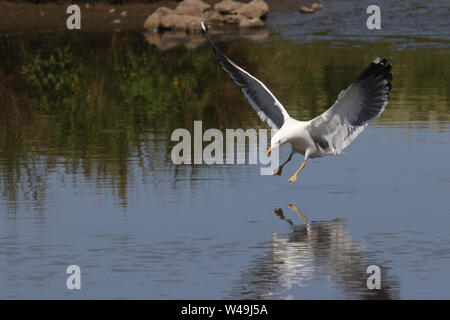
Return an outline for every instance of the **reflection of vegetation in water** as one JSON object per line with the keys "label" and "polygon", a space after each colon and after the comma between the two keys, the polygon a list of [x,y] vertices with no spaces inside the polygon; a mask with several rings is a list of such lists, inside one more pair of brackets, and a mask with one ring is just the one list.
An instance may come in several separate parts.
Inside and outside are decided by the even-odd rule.
{"label": "reflection of vegetation in water", "polygon": [[[257,126],[261,123],[237,87],[217,65],[209,46],[190,51],[180,48],[167,52],[160,52],[148,47],[141,35],[133,33],[95,34],[84,33],[75,35],[54,35],[4,38],[0,40],[0,54],[3,62],[0,66],[0,170],[2,194],[13,202],[18,196],[17,184],[21,181],[22,193],[34,194],[37,200],[45,198],[45,176],[59,165],[63,165],[66,174],[82,173],[86,179],[108,180],[126,205],[130,169],[129,160],[137,155],[150,155],[141,142],[145,133],[166,134],[179,127],[192,128],[193,120],[202,119],[205,127],[226,128]],[[448,120],[449,111],[450,81],[445,75],[450,59],[443,49],[389,51],[384,44],[356,45],[350,49],[326,48],[321,44],[296,44],[282,40],[274,40],[268,45],[243,40],[219,44],[233,59],[267,84],[294,117],[308,119],[322,112],[334,102],[340,90],[352,82],[365,65],[376,55],[386,55],[394,65],[394,87],[391,103],[382,117],[382,121],[416,120]],[[153,144],[159,158],[168,156],[168,138]],[[148,170],[155,170],[158,165],[168,166],[166,160],[151,158]]]}
{"label": "reflection of vegetation in water", "polygon": [[38,54],[31,57],[31,61],[23,67],[23,72],[26,76],[29,87],[28,95],[38,99],[37,107],[42,108],[45,112],[50,113],[55,112],[59,106],[64,106],[76,93],[80,91],[80,82],[83,72],[82,66],[76,66],[74,63],[74,58],[70,51],[69,46],[67,46],[50,54],[49,58],[45,58]]}
{"label": "reflection of vegetation in water", "polygon": [[[207,75],[211,74],[214,66],[207,51],[185,55],[175,51],[169,57],[159,56],[158,52],[149,51],[145,44],[138,41],[119,42],[113,35],[111,44],[90,47],[88,52],[78,49],[76,45],[70,46],[63,40],[41,45],[38,50],[31,47],[30,43],[22,40],[18,45],[26,48],[27,54],[22,64],[15,62],[20,68],[10,71],[8,82],[2,82],[2,114],[6,115],[1,120],[0,152],[7,158],[18,156],[3,167],[5,177],[12,172],[23,173],[20,169],[23,164],[20,160],[28,157],[32,152],[50,157],[63,157],[59,161],[68,164],[65,171],[71,175],[81,171],[87,178],[98,177],[107,177],[112,185],[116,185],[120,198],[126,199],[127,174],[131,148],[135,150],[141,148],[140,139],[144,133],[158,129],[186,126],[194,120],[202,118],[201,111],[209,104],[208,91],[205,85]],[[10,187],[15,185],[22,179],[31,180],[18,174],[7,180]],[[24,120],[27,116],[32,117],[31,121],[17,121],[18,117]],[[142,155],[143,149],[136,152]],[[11,194],[18,190],[9,190]],[[20,72],[24,77],[17,77]],[[12,152],[6,152],[13,147]]]}

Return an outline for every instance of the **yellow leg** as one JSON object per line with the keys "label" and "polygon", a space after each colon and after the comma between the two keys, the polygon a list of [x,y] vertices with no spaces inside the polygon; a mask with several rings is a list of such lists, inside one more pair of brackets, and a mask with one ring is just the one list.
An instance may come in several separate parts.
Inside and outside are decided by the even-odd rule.
{"label": "yellow leg", "polygon": [[277,170],[272,172],[274,176],[275,175],[281,176],[283,167],[292,159],[293,153],[291,153],[287,160],[280,166],[279,167]]}
{"label": "yellow leg", "polygon": [[306,160],[304,160],[300,166],[300,167],[288,181],[289,182],[295,182],[297,179],[297,177],[300,172],[306,164]]}

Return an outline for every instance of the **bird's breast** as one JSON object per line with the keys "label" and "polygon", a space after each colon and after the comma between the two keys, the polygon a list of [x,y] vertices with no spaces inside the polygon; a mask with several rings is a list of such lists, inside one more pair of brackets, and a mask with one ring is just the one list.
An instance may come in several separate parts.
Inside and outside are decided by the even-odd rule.
{"label": "bird's breast", "polygon": [[314,144],[309,133],[306,128],[307,126],[307,122],[300,121],[293,119],[288,119],[291,120],[286,123],[286,127],[284,128],[283,133],[287,138],[287,141],[292,145],[293,151],[304,155],[307,149],[311,149],[311,146]]}
{"label": "bird's breast", "polygon": [[308,143],[308,139],[305,137],[295,137],[295,138],[290,140],[290,142],[294,151],[304,155],[307,149],[312,147],[310,143]]}

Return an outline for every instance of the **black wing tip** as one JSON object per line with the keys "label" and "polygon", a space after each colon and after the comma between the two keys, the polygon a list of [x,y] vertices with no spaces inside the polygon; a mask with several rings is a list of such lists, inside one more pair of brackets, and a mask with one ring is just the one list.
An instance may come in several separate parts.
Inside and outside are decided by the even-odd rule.
{"label": "black wing tip", "polygon": [[392,67],[388,62],[386,58],[377,57],[360,75],[357,80],[358,81],[363,80],[369,78],[375,78],[382,75],[387,82],[386,87],[388,87],[389,91],[392,89],[392,83],[393,76],[391,72]]}

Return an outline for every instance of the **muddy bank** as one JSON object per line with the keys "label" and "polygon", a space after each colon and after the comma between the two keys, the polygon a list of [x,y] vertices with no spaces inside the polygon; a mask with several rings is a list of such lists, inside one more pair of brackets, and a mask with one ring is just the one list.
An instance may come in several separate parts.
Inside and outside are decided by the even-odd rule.
{"label": "muddy bank", "polygon": [[[133,3],[122,5],[115,5],[104,3],[86,3],[80,4],[81,12],[81,29],[87,31],[103,31],[119,29],[122,30],[128,30],[141,29],[144,21],[154,10],[160,6],[165,6],[169,8],[176,8],[177,1],[163,0],[155,3]],[[4,33],[28,31],[60,31],[67,30],[66,25],[66,20],[69,15],[66,12],[68,4],[57,4],[53,3],[41,4],[0,2],[0,33]]]}
{"label": "muddy bank", "polygon": [[[134,3],[122,5],[113,5],[104,3],[90,4],[80,4],[81,12],[81,29],[88,31],[104,31],[118,29],[125,30],[140,29],[147,16],[152,13],[155,9],[162,5],[173,8],[178,4],[174,1],[164,0],[159,2],[146,4],[140,3]],[[7,2],[0,2],[0,33],[11,32],[34,31],[60,31],[67,30],[66,25],[66,20],[69,15],[66,12],[68,4],[56,4],[52,3],[46,4],[15,3]]]}

